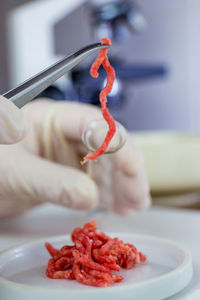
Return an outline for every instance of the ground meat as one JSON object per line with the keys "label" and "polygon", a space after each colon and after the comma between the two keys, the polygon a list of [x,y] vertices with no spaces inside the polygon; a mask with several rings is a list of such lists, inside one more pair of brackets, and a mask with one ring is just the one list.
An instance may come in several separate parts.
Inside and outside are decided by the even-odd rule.
{"label": "ground meat", "polygon": [[78,227],[74,229],[71,235],[71,238],[75,245],[68,245],[64,246],[59,250],[54,248],[50,243],[46,242],[45,246],[51,257],[48,262],[48,265],[46,271],[46,276],[53,279],[67,279],[76,280],[81,283],[87,285],[101,287],[107,287],[122,281],[123,277],[111,271],[120,271],[120,268],[131,269],[134,265],[146,261],[146,256],[140,252],[138,252],[135,246],[129,243],[125,243],[117,238],[112,238],[97,229],[95,220],[94,220],[81,227],[83,228]]}

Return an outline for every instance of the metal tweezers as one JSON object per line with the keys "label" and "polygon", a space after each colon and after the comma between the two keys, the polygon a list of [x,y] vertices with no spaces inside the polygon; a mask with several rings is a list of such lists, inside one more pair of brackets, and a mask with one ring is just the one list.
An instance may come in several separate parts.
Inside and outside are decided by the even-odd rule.
{"label": "metal tweezers", "polygon": [[97,50],[104,48],[110,48],[106,45],[102,45],[101,43],[92,44],[87,46],[83,48],[71,55],[59,61],[53,65],[43,71],[32,77],[17,87],[7,92],[3,96],[11,101],[19,108],[23,107],[24,105],[32,100],[39,94],[48,87],[55,81],[66,73],[70,70],[89,55],[93,53]]}

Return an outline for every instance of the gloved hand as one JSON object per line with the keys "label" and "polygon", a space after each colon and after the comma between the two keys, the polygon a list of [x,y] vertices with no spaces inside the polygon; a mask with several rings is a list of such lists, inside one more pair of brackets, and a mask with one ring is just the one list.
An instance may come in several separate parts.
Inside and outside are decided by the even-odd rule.
{"label": "gloved hand", "polygon": [[0,95],[0,144],[10,144],[15,143],[23,139],[27,132],[27,125],[24,117],[22,111],[17,108],[12,102]]}
{"label": "gloved hand", "polygon": [[93,172],[93,180],[83,171],[87,166],[82,167],[79,162],[87,152],[81,141],[81,132],[86,123],[95,119],[99,119],[101,115],[100,110],[92,106],[78,103],[52,102],[53,101],[42,99],[44,100],[35,101],[25,106],[23,110],[29,123],[29,135],[21,142],[14,145],[0,146],[0,155],[1,159],[0,170],[0,217],[5,217],[18,214],[39,203],[48,202],[59,204],[72,209],[89,209],[96,205],[98,201],[104,201],[105,204],[112,200],[114,211],[124,214],[131,211],[148,207],[150,203],[149,188],[143,167],[143,159],[141,154],[129,139],[123,148],[114,154],[100,157],[99,162],[92,164]]}

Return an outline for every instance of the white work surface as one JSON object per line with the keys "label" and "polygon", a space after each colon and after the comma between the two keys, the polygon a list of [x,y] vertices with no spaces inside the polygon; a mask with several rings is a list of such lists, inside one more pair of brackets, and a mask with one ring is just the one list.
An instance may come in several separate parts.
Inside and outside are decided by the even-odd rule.
{"label": "white work surface", "polygon": [[22,217],[10,220],[4,220],[0,221],[0,252],[6,249],[22,243],[48,237],[62,235],[71,232],[74,227],[79,226],[92,219],[96,219],[98,223],[98,227],[105,232],[122,232],[152,235],[155,236],[169,239],[180,243],[192,253],[194,269],[194,275],[192,281],[187,288],[175,296],[167,298],[171,300],[200,300],[200,212],[183,210],[170,209],[153,207],[148,211],[137,213],[130,217],[121,217],[108,213],[100,213],[94,214],[86,212],[73,212],[59,207],[48,205],[44,205],[33,210]]}

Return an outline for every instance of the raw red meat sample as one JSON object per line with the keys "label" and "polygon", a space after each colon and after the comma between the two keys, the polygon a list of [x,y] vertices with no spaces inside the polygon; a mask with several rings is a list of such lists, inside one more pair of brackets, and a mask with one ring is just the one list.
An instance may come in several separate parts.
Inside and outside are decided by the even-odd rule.
{"label": "raw red meat sample", "polygon": [[[101,146],[95,151],[86,155],[81,162],[81,165],[85,163],[89,160],[95,160],[100,156],[105,153],[105,152],[108,147],[110,142],[114,135],[116,131],[116,127],[115,122],[113,118],[110,114],[108,108],[106,107],[107,99],[107,95],[111,92],[114,80],[115,80],[115,72],[112,66],[111,66],[107,56],[108,49],[104,48],[106,49],[101,49],[99,50],[99,54],[98,56],[92,65],[90,71],[90,75],[95,78],[97,78],[99,74],[98,75],[98,70],[101,65],[103,66],[107,73],[107,83],[104,89],[100,92],[99,99],[101,104],[101,108],[102,114],[107,123],[109,127],[109,129],[103,142]],[[103,38],[100,42],[104,45],[112,45],[111,40],[107,38]]]}
{"label": "raw red meat sample", "polygon": [[47,277],[54,279],[65,279],[76,280],[83,284],[92,286],[103,287],[111,286],[114,283],[122,282],[123,278],[112,271],[120,271],[120,268],[131,269],[136,264],[146,261],[146,256],[140,252],[138,252],[135,246],[128,243],[125,243],[117,238],[112,238],[97,229],[95,220],[94,220],[81,227],[83,228],[78,227],[74,229],[71,235],[71,238],[75,245],[68,245],[64,246],[59,250],[54,248],[50,243],[46,242],[45,246],[51,257],[48,262],[46,273]]}

